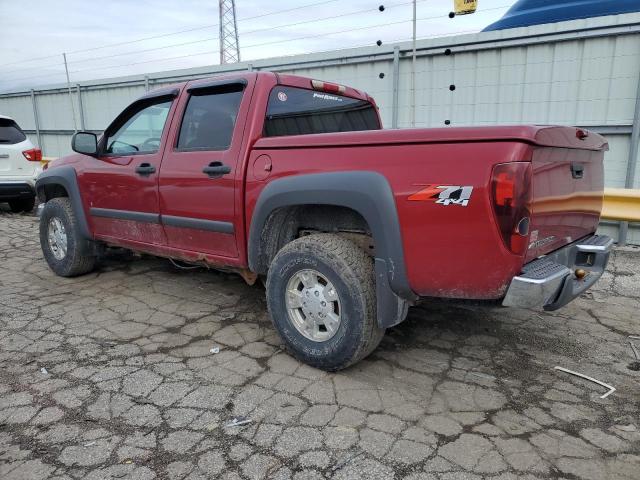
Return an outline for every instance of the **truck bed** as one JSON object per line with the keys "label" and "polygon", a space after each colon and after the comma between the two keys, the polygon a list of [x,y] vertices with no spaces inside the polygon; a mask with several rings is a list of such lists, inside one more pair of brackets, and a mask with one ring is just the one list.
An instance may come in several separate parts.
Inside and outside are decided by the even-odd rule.
{"label": "truck bed", "polygon": [[[480,299],[498,299],[504,295],[512,278],[521,272],[525,264],[543,255],[595,232],[601,207],[603,187],[602,160],[607,144],[602,136],[571,127],[523,126],[497,126],[491,127],[386,130],[263,138],[255,143],[249,165],[260,155],[269,155],[274,166],[269,179],[305,173],[356,170],[368,170],[380,173],[388,180],[393,191],[402,231],[402,242],[411,289],[420,296]],[[505,162],[530,162],[533,170],[532,181],[531,227],[527,240],[529,247],[524,254],[514,254],[504,243],[497,224],[491,199],[492,171],[497,164]],[[467,205],[453,202],[446,204],[429,201],[411,201],[410,197],[426,189],[441,186],[472,187]],[[254,182],[247,176],[247,218],[251,218],[253,202],[264,185],[263,181]],[[582,179],[572,179],[571,164],[582,165]]]}

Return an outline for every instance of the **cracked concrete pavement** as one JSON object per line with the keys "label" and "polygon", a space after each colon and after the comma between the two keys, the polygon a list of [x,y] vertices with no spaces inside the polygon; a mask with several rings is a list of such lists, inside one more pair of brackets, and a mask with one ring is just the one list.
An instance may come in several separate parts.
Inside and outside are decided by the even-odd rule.
{"label": "cracked concrete pavement", "polygon": [[[0,479],[130,479],[413,479],[640,479],[640,361],[635,360],[627,335],[640,335],[640,251],[616,250],[609,271],[596,288],[559,312],[545,313],[433,301],[411,309],[408,321],[389,331],[372,357],[345,371],[333,375],[307,367],[285,354],[267,316],[263,288],[246,286],[239,277],[202,269],[179,271],[166,260],[113,253],[96,272],[73,280],[54,277],[41,257],[35,217],[0,212]],[[552,369],[557,365],[584,373],[616,386],[617,392],[602,400],[603,387]],[[245,417],[252,422],[241,426],[227,426],[234,417]]]}

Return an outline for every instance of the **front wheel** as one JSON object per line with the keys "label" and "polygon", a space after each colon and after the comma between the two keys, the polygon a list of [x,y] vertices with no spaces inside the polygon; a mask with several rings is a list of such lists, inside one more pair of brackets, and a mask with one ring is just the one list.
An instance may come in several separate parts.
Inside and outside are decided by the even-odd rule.
{"label": "front wheel", "polygon": [[77,220],[72,208],[70,200],[64,196],[47,201],[43,209],[40,218],[40,241],[43,254],[50,268],[58,275],[64,277],[73,277],[92,271],[96,262],[96,257],[83,252],[82,245],[87,241],[82,238]]}
{"label": "front wheel", "polygon": [[384,335],[384,329],[379,328],[376,319],[376,301],[374,268],[372,259],[353,242],[334,234],[315,234],[297,239],[283,247],[274,258],[269,270],[266,287],[268,308],[274,325],[289,351],[298,359],[314,367],[330,371],[340,370],[354,364],[368,355],[377,347]]}

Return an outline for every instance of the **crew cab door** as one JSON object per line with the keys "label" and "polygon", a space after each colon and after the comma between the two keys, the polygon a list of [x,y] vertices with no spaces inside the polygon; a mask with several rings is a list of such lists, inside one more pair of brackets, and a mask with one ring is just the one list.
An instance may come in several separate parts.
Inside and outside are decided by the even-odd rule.
{"label": "crew cab door", "polygon": [[155,92],[138,100],[125,109],[107,129],[100,142],[98,157],[89,159],[79,178],[96,237],[108,240],[125,240],[149,244],[162,245],[166,243],[159,216],[158,177],[163,150],[167,137],[167,126],[174,109],[175,98],[179,93],[178,89]]}
{"label": "crew cab door", "polygon": [[242,232],[242,223],[236,219],[235,202],[236,193],[242,194],[241,148],[244,122],[250,104],[250,84],[244,77],[236,80],[208,81],[198,81],[190,83],[181,99],[179,109],[180,117],[176,117],[169,144],[162,162],[159,187],[161,217],[169,247],[221,257],[238,258],[236,232]]}

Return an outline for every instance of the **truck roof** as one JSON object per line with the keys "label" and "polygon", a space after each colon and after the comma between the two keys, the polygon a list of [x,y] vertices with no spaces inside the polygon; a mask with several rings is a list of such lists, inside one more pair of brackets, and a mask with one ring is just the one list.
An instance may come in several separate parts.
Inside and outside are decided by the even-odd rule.
{"label": "truck roof", "polygon": [[[275,72],[267,71],[251,72],[246,71],[242,72],[234,72],[191,80],[163,86],[152,90],[139,98],[144,98],[149,95],[153,95],[159,91],[169,91],[176,88],[181,89],[186,85],[192,86],[213,81],[221,81],[239,79],[243,78],[248,80],[250,78],[257,80],[261,77],[275,78],[278,85],[288,86],[309,89],[313,89],[312,80],[318,80],[330,85],[338,85],[331,82],[325,82],[321,79],[315,79],[307,77],[289,74],[282,74]],[[339,85],[344,89],[338,94],[340,95],[367,101],[371,102],[375,105],[375,100],[365,92],[345,85]]]}

